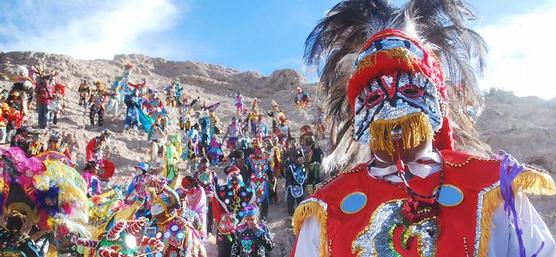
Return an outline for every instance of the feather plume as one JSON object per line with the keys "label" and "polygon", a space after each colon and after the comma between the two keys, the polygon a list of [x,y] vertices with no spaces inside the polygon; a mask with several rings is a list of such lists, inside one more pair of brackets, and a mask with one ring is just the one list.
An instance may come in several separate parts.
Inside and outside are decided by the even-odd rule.
{"label": "feather plume", "polygon": [[332,123],[331,137],[334,148],[332,154],[327,158],[334,167],[324,167],[330,170],[350,168],[351,161],[369,159],[370,155],[364,158],[360,155],[363,149],[352,141],[350,133],[353,122],[353,115],[347,103],[346,93],[347,83],[353,70],[353,62],[359,50],[370,36],[384,29],[399,29],[425,42],[434,52],[443,64],[448,90],[449,106],[447,113],[452,122],[455,136],[456,148],[471,151],[477,154],[486,154],[491,152],[488,146],[479,140],[474,127],[475,117],[467,113],[469,108],[476,114],[480,113],[483,102],[478,86],[478,78],[485,66],[486,44],[480,35],[467,26],[475,17],[470,7],[463,0],[412,0],[401,6],[397,7],[384,0],[347,0],[336,4],[316,26],[305,41],[304,64],[318,70],[323,92],[327,97],[327,114]]}

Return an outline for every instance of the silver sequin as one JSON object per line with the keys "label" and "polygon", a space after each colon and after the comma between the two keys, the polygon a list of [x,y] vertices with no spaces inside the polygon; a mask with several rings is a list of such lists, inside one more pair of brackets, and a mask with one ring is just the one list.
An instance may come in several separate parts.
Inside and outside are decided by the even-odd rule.
{"label": "silver sequin", "polygon": [[480,192],[479,192],[478,196],[477,215],[475,233],[476,233],[474,245],[474,252],[473,256],[476,257],[478,256],[481,232],[481,224],[483,207],[484,199],[485,194],[498,187],[499,187],[500,182],[499,181],[484,189]]}
{"label": "silver sequin", "polygon": [[[404,219],[400,212],[405,200],[393,200],[381,204],[374,212],[371,218],[370,223],[357,237],[352,244],[352,251],[359,257],[373,257],[377,256],[386,257],[399,257],[400,255],[394,248],[393,239],[393,233],[396,227],[400,226],[404,226]],[[417,237],[419,241],[418,251],[422,257],[433,257],[436,253],[436,241],[440,231],[438,223],[435,219],[428,219],[421,222],[410,225],[405,231],[403,237],[406,243],[411,237]]]}
{"label": "silver sequin", "polygon": [[[358,96],[355,101],[355,110],[353,130],[354,139],[363,144],[369,144],[371,136],[369,129],[371,122],[379,120],[394,120],[413,113],[420,112],[426,113],[434,131],[438,131],[442,126],[443,119],[442,114],[439,95],[436,87],[423,73],[418,72],[414,73],[400,73],[396,86],[397,90],[403,86],[411,84],[423,89],[425,92],[424,96],[415,99],[408,97],[397,91],[393,99],[388,99],[387,92],[383,92],[384,96],[384,100],[380,103],[374,106],[367,106],[366,102],[366,98],[369,93],[377,90],[382,90],[377,81],[381,78],[373,79],[369,84]],[[384,75],[385,82],[392,82],[392,77]]]}

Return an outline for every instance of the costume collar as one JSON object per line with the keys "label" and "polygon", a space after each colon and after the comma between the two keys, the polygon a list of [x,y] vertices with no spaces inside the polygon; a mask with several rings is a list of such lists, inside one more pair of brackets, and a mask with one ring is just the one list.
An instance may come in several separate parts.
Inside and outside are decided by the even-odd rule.
{"label": "costume collar", "polygon": [[[408,172],[416,176],[421,178],[425,178],[432,174],[437,172],[442,169],[442,160],[441,155],[434,151],[430,151],[422,155],[415,160],[410,162],[405,163]],[[380,168],[372,166],[370,167],[368,172],[371,177],[376,177],[383,178],[389,180],[393,182],[403,182],[397,175],[398,171],[396,164],[394,164],[384,168]]]}

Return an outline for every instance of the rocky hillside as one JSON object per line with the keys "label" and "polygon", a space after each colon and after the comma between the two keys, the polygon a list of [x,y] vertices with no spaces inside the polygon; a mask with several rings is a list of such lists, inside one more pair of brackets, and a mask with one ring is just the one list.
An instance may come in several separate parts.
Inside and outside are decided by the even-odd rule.
{"label": "rocky hillside", "polygon": [[[318,95],[317,87],[306,82],[303,76],[291,69],[277,70],[267,77],[253,71],[242,71],[217,65],[207,64],[191,61],[177,62],[135,54],[131,55],[116,55],[113,60],[79,60],[68,56],[28,52],[0,53],[0,72],[12,73],[19,64],[42,64],[49,68],[60,72],[60,80],[68,84],[67,107],[58,129],[76,134],[81,151],[77,153],[78,161],[82,161],[86,142],[101,130],[88,126],[88,117],[84,115],[84,110],[77,105],[77,88],[81,79],[110,81],[122,72],[123,65],[129,62],[134,63],[135,67],[130,77],[132,81],[137,82],[146,77],[148,85],[159,89],[176,78],[185,86],[185,92],[193,97],[199,96],[208,104],[221,102],[218,112],[224,124],[236,114],[232,99],[236,92],[242,92],[250,103],[254,96],[258,98],[263,109],[270,110],[270,101],[274,99],[281,105],[286,112],[293,130],[298,131],[299,126],[312,122],[315,104],[307,111],[298,110],[293,105],[292,97],[295,87],[301,86],[313,96]],[[535,97],[519,98],[507,92],[494,90],[486,94],[486,107],[478,122],[478,128],[485,142],[491,145],[493,150],[502,149],[514,155],[524,162],[538,166],[550,171],[556,171],[556,126],[556,99],[545,101]],[[128,169],[137,162],[144,159],[146,151],[145,136],[116,133],[108,151],[119,167],[119,176],[124,179],[129,176]],[[285,213],[284,206],[273,206],[271,210],[270,225],[277,236],[277,250],[272,253],[276,256],[286,256],[293,240],[290,234],[289,219],[284,219]],[[556,232],[556,203],[553,198],[535,198],[534,200],[553,233]],[[106,127],[116,132],[122,132],[124,111],[121,105],[120,116],[107,118]],[[30,118],[31,123],[36,123],[34,114]]]}

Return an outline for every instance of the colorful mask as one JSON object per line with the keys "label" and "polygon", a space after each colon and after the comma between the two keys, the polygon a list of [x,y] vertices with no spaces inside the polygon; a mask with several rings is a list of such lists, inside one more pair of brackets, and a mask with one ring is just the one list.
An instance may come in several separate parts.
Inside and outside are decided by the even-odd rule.
{"label": "colorful mask", "polygon": [[397,30],[386,30],[370,38],[360,52],[355,62],[355,70],[349,82],[348,89],[348,98],[354,114],[354,139],[365,144],[371,144],[371,149],[383,150],[393,152],[392,138],[398,136],[404,148],[414,147],[423,141],[432,138],[434,132],[438,132],[443,126],[444,115],[441,103],[445,96],[443,80],[443,74],[440,64],[432,52],[416,40]]}

